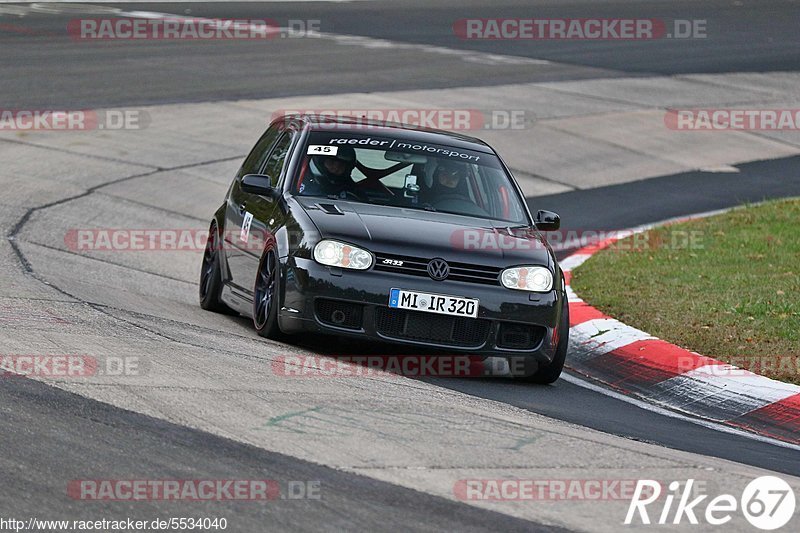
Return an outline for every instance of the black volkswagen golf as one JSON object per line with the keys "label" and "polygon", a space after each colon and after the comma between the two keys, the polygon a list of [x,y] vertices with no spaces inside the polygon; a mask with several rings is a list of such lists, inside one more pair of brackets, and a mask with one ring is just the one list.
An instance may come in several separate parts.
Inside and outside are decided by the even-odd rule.
{"label": "black volkswagen golf", "polygon": [[500,356],[524,365],[523,378],[544,384],[556,381],[562,370],[567,350],[569,323],[564,277],[552,251],[540,232],[559,229],[559,217],[550,211],[539,211],[533,219],[510,171],[491,147],[476,138],[397,124],[309,115],[288,115],[273,122],[244,161],[211,223],[201,271],[200,304],[205,309],[251,316],[258,334],[272,338],[302,332],[352,336],[402,344],[420,350],[432,348],[479,356]]}

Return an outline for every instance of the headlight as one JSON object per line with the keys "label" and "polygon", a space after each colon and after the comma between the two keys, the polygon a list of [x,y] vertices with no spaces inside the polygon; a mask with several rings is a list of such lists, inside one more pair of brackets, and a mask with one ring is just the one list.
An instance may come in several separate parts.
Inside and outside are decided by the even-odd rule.
{"label": "headlight", "polygon": [[522,290],[536,292],[549,292],[553,287],[553,277],[551,273],[547,268],[538,266],[523,266],[506,269],[501,273],[501,281],[502,285],[510,289]]}
{"label": "headlight", "polygon": [[352,245],[332,240],[322,240],[314,247],[314,259],[322,265],[361,270],[365,270],[371,267],[373,262],[373,257],[371,253],[365,250]]}

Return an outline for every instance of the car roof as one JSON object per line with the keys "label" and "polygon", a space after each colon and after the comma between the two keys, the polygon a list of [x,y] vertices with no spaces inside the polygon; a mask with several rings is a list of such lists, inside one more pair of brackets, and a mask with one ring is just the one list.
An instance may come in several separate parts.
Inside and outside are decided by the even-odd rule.
{"label": "car roof", "polygon": [[381,135],[417,143],[430,143],[494,154],[494,150],[486,143],[480,139],[448,131],[426,128],[407,124],[370,119],[363,117],[354,117],[317,114],[289,114],[277,119],[285,121],[295,120],[303,124],[305,128],[311,131],[318,131],[331,132],[334,125],[336,130],[351,133],[365,134],[365,130],[374,135]]}

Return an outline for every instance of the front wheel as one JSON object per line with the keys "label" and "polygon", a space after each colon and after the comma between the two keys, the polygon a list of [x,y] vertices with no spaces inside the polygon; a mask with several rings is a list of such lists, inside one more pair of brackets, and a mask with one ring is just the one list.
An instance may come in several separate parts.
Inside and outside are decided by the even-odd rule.
{"label": "front wheel", "polygon": [[562,372],[564,366],[568,348],[569,340],[569,305],[565,300],[562,315],[561,324],[559,328],[559,336],[558,343],[554,357],[550,364],[537,370],[528,380],[534,383],[545,384],[551,384],[558,380]]}
{"label": "front wheel", "polygon": [[278,301],[278,292],[280,272],[277,256],[274,249],[269,249],[264,252],[260,261],[254,289],[254,303],[253,318],[255,329],[260,336],[275,340],[279,340],[282,336],[277,319],[279,302]]}
{"label": "front wheel", "polygon": [[542,384],[548,384],[556,382],[561,375],[564,366],[567,352],[569,337],[569,314],[568,303],[565,302],[558,331],[558,339],[555,353],[551,362],[545,366],[539,366],[537,369],[533,360],[524,357],[516,360],[512,357],[508,358],[509,366],[515,370],[521,367],[521,372],[514,374],[512,369],[512,375],[514,379],[524,382]]}

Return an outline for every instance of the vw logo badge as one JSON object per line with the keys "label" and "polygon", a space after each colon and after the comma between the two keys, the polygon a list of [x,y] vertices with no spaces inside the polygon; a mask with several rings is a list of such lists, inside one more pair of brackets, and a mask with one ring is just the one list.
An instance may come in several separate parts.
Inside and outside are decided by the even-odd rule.
{"label": "vw logo badge", "polygon": [[447,278],[449,274],[449,267],[448,263],[444,260],[439,258],[435,258],[430,261],[427,266],[427,271],[430,277],[434,280],[441,281]]}

